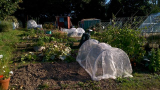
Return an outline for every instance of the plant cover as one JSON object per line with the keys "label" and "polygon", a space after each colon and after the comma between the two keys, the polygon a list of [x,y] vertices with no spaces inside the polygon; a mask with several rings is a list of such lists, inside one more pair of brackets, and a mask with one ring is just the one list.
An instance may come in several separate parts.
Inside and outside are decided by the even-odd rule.
{"label": "plant cover", "polygon": [[101,43],[94,39],[90,39],[90,40],[85,41],[80,48],[76,60],[89,74],[93,80],[98,80],[111,78],[116,79],[118,77],[132,77],[131,72],[132,74],[132,69],[128,55],[122,50],[118,48],[111,47],[110,45],[105,43]]}

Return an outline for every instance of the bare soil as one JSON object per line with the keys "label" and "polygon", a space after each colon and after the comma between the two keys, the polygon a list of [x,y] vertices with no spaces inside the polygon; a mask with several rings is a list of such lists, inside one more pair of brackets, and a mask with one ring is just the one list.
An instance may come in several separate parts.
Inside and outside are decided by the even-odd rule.
{"label": "bare soil", "polygon": [[39,63],[24,65],[20,67],[13,69],[14,74],[11,78],[10,85],[10,89],[14,89],[13,88],[17,90],[21,89],[26,90],[54,90],[65,89],[69,90],[76,89],[80,90],[89,89],[99,89],[104,90],[109,89],[107,90],[116,89],[116,85],[117,87],[115,80],[110,79],[98,81],[92,81],[88,73],[76,62],[68,63],[62,61],[60,62],[53,62]]}

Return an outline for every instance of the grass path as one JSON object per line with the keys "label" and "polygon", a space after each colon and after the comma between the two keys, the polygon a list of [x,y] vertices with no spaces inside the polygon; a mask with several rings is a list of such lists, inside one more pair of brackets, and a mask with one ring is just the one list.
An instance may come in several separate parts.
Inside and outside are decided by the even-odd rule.
{"label": "grass path", "polygon": [[26,31],[22,30],[11,30],[13,31],[5,32],[0,32],[0,54],[2,54],[4,56],[3,59],[10,59],[13,57],[12,53],[14,49],[15,51],[15,46],[14,48],[15,43],[19,42],[20,40],[20,36],[18,36],[22,34]]}

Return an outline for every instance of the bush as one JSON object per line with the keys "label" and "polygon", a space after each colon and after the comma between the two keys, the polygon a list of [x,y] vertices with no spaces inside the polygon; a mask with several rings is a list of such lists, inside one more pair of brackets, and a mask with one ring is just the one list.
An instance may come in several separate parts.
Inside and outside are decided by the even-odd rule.
{"label": "bush", "polygon": [[120,29],[119,29],[115,27],[114,28],[112,27],[107,30],[99,34],[97,32],[96,35],[95,35],[100,42],[104,42],[109,44],[113,47],[115,47],[119,48],[123,50],[128,54],[130,58],[135,58],[133,59],[137,62],[140,62],[142,59],[145,53],[145,51],[143,47],[142,48],[143,44],[144,39],[145,41],[144,37],[141,37],[140,33],[141,35],[140,31],[126,28]]}
{"label": "bush", "polygon": [[70,56],[71,48],[67,46],[63,45],[65,44],[58,43],[55,41],[54,43],[50,43],[44,47],[46,47],[46,48],[43,54],[45,56],[44,59],[44,60],[48,60],[47,61],[51,59],[53,60],[62,59],[60,60],[65,60],[67,56]]}
{"label": "bush", "polygon": [[0,22],[0,32],[5,32],[9,31],[13,29],[12,23],[7,21],[4,21]]}
{"label": "bush", "polygon": [[74,39],[76,38],[68,37],[68,41],[71,42],[76,42],[78,40]]}
{"label": "bush", "polygon": [[68,34],[61,31],[54,31],[52,35],[52,37],[58,38],[62,38],[65,39],[69,36],[66,35]]}
{"label": "bush", "polygon": [[149,66],[149,70],[155,72],[159,72],[160,70],[160,49],[157,50],[157,51],[154,49],[152,49],[148,57],[150,61]]}
{"label": "bush", "polygon": [[16,17],[14,16],[8,16],[3,20],[5,21],[18,23],[18,21]]}
{"label": "bush", "polygon": [[52,24],[54,23],[45,23],[43,26],[44,29],[55,29],[56,27]]}

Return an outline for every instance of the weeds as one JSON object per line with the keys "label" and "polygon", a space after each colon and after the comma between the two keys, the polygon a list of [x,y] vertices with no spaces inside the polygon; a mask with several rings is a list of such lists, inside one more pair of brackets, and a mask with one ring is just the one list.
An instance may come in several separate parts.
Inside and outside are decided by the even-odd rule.
{"label": "weeds", "polygon": [[46,84],[42,84],[44,85],[39,85],[38,88],[40,90],[44,90],[49,88],[50,87]]}

